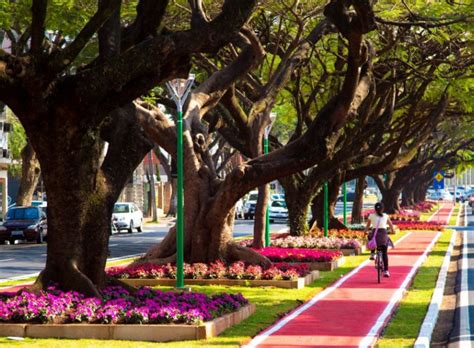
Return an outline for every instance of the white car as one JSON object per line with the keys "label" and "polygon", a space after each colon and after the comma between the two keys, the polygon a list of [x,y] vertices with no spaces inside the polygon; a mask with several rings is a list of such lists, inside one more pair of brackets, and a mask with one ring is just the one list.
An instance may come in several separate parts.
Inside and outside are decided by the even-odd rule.
{"label": "white car", "polygon": [[288,211],[285,200],[274,200],[276,201],[272,201],[269,210],[269,217],[270,221],[279,220],[287,220],[288,218]]}
{"label": "white car", "polygon": [[115,228],[119,232],[122,230],[126,230],[130,233],[132,233],[132,229],[136,228],[138,232],[142,232],[143,220],[143,214],[136,204],[132,202],[117,202],[114,206],[112,217],[112,222]]}

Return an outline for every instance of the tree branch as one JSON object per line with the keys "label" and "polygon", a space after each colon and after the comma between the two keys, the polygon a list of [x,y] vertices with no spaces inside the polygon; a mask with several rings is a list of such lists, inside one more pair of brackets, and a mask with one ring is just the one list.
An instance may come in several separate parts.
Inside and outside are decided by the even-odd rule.
{"label": "tree branch", "polygon": [[41,54],[42,50],[42,46],[44,38],[45,28],[45,22],[47,11],[47,0],[33,0],[32,5],[32,15],[31,38],[31,52],[33,56],[37,57]]}

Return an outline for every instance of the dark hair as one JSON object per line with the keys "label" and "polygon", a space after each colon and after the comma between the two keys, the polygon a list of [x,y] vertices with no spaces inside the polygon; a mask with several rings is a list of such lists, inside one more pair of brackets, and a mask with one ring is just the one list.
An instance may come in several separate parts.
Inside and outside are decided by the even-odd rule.
{"label": "dark hair", "polygon": [[384,206],[382,202],[377,202],[374,207],[376,212],[378,216],[382,217],[383,215],[384,210]]}

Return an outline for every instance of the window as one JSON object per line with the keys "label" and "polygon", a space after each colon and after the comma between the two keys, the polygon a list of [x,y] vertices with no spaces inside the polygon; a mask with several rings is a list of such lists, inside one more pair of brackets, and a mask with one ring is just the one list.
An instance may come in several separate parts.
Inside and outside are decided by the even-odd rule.
{"label": "window", "polygon": [[128,204],[115,204],[114,209],[114,213],[128,213],[130,212],[130,208]]}
{"label": "window", "polygon": [[284,201],[273,201],[272,203],[272,207],[285,208],[286,208],[286,202]]}
{"label": "window", "polygon": [[35,220],[39,219],[39,210],[35,208],[13,208],[8,211],[6,219],[9,220]]}

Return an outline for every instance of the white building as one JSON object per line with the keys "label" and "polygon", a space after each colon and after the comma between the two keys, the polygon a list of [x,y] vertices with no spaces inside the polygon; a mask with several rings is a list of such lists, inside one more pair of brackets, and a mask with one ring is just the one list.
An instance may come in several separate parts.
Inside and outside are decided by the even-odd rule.
{"label": "white building", "polygon": [[0,105],[0,204],[0,216],[4,216],[7,210],[8,204],[8,166],[11,162],[9,154],[8,143],[8,132],[10,131],[11,125],[7,123],[6,112],[6,107]]}

